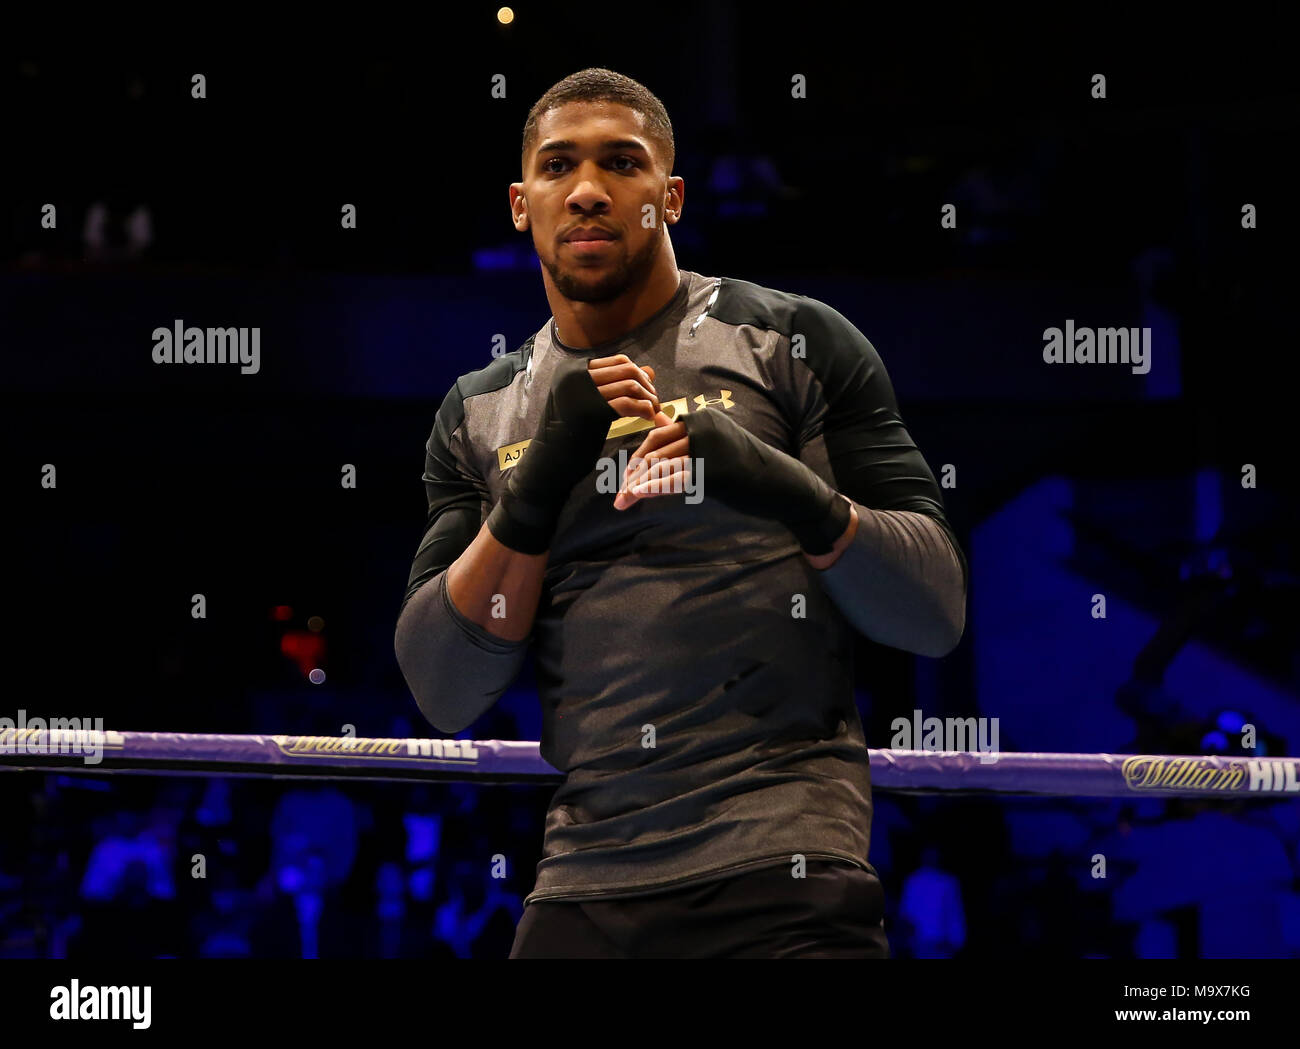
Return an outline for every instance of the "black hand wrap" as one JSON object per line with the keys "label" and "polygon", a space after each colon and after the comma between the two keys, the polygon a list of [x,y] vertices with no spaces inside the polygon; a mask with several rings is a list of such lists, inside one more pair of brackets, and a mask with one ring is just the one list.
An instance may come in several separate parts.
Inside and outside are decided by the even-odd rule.
{"label": "black hand wrap", "polygon": [[551,388],[537,431],[518,464],[511,469],[502,497],[486,519],[490,533],[505,547],[526,554],[541,554],[550,548],[561,511],[575,484],[590,473],[606,440],[611,423],[619,416],[601,395],[589,373],[587,360],[573,357],[556,366]]}
{"label": "black hand wrap", "polygon": [[715,498],[742,512],[784,523],[794,534],[803,549],[811,555],[828,554],[850,525],[850,504],[803,463],[757,439],[722,411],[706,408],[681,416],[689,439],[689,458],[703,460],[702,494]]}

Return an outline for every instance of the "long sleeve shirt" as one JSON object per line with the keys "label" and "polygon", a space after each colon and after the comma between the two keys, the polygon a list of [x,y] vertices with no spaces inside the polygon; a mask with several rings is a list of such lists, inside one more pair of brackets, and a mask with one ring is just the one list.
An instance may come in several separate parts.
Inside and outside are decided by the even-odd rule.
{"label": "long sleeve shirt", "polygon": [[[426,450],[427,527],[414,560],[394,640],[398,661],[424,715],[441,732],[460,732],[501,696],[533,644],[542,716],[541,755],[565,776],[549,806],[535,887],[526,901],[639,895],[807,857],[836,858],[870,868],[871,792],[867,748],[853,693],[852,634],[935,658],[953,649],[964,630],[967,563],[945,516],[938,484],[902,421],[888,375],[875,348],[847,319],[823,302],[745,282],[682,271],[678,292],[658,313],[619,339],[586,350],[564,346],[550,321],[518,350],[458,380],[439,410]],[[705,407],[725,411],[763,442],[798,459],[856,505],[860,520],[854,540],[833,567],[816,571],[784,525],[735,511],[708,495],[707,468],[699,501],[679,494],[643,499],[624,511],[614,510],[609,467],[638,448],[651,423],[635,417],[614,421],[600,462],[566,502],[549,556],[532,637],[507,643],[460,615],[446,592],[446,570],[479,530],[535,432],[557,362],[576,355],[590,359],[619,353],[653,369],[664,411],[672,417]]]}

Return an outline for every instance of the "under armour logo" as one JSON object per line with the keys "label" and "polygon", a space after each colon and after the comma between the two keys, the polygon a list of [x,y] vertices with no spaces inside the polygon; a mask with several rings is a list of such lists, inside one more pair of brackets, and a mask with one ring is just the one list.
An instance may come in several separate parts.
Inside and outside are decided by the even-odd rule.
{"label": "under armour logo", "polygon": [[720,390],[721,398],[713,399],[709,399],[703,394],[694,397],[694,402],[698,409],[702,409],[709,406],[720,406],[725,409],[729,410],[734,407],[734,403],[731,398],[731,390]]}

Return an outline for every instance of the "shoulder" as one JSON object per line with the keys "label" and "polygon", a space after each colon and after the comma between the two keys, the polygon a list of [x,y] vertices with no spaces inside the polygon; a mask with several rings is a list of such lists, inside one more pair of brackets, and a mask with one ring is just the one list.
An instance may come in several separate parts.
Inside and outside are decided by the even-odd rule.
{"label": "shoulder", "polygon": [[826,352],[837,352],[849,356],[874,350],[862,332],[845,316],[827,303],[812,297],[784,291],[733,278],[723,276],[716,305],[710,312],[711,316],[722,322],[740,325],[744,324],[775,331],[792,339],[801,334],[807,343],[824,343]]}
{"label": "shoulder", "polygon": [[774,289],[747,281],[723,277],[712,316],[722,322],[777,331],[791,341],[791,357],[804,363],[824,385],[837,387],[856,376],[861,381],[868,381],[884,367],[875,348],[858,327],[835,308],[817,298]]}
{"label": "shoulder", "polygon": [[861,334],[849,320],[831,306],[815,298],[781,290],[734,278],[724,277],[720,279],[719,299],[709,314],[724,323],[748,324],[789,335],[810,327],[846,334],[850,332]]}
{"label": "shoulder", "polygon": [[452,386],[443,401],[438,413],[435,433],[441,431],[444,437],[449,437],[464,421],[467,401],[475,397],[495,392],[509,387],[519,373],[526,370],[531,359],[535,336],[530,336],[519,348],[496,359],[484,367],[461,375]]}

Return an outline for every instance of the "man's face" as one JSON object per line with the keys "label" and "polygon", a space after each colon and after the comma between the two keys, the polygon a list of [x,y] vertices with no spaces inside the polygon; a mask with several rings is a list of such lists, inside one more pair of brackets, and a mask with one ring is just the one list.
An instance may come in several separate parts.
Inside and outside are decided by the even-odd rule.
{"label": "man's face", "polygon": [[[619,104],[571,103],[550,110],[539,120],[537,141],[525,162],[521,189],[536,252],[557,290],[568,300],[595,303],[611,301],[647,277],[664,237],[662,226],[668,173],[662,170],[651,139],[643,133],[641,115]],[[596,229],[610,240],[573,240],[579,231]]]}

